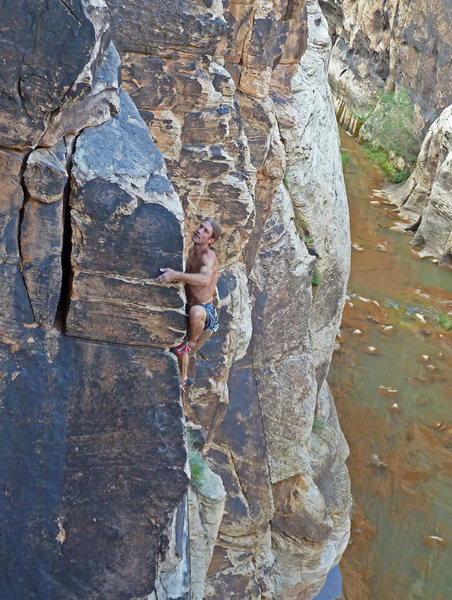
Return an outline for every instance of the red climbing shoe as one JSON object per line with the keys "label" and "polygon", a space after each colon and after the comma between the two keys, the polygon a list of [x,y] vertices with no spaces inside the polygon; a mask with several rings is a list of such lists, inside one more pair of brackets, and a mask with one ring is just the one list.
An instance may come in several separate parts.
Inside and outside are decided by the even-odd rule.
{"label": "red climbing shoe", "polygon": [[187,341],[185,341],[176,347],[170,349],[170,351],[174,354],[179,357],[191,351],[194,346],[194,345]]}

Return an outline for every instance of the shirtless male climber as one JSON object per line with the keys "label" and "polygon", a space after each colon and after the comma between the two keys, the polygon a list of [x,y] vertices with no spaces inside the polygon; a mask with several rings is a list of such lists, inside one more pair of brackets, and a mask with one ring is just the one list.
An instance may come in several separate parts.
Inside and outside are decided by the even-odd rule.
{"label": "shirtless male climber", "polygon": [[184,282],[187,301],[188,329],[187,339],[171,350],[178,358],[182,389],[185,391],[194,381],[187,377],[187,371],[189,359],[189,353],[195,346],[203,330],[214,331],[218,328],[218,317],[216,309],[213,305],[213,298],[218,279],[218,260],[210,245],[219,238],[222,232],[219,223],[211,218],[206,218],[198,227],[192,237],[193,246],[190,248],[187,259],[185,272],[181,272],[168,268],[161,268],[162,273],[156,280],[160,283],[169,283],[175,281]]}

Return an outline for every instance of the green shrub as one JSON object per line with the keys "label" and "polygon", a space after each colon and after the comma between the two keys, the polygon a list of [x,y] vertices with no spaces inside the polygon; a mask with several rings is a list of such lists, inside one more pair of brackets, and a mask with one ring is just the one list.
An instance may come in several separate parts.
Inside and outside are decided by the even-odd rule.
{"label": "green shrub", "polygon": [[[414,110],[409,91],[405,89],[400,89],[393,93],[380,93],[377,97],[375,103],[369,107],[368,112],[362,116],[363,125],[360,131],[365,141],[366,151],[371,161],[379,167],[387,179],[397,183],[405,180],[414,167],[420,147],[419,142],[415,134]],[[400,172],[389,158],[394,155],[403,158],[406,168]]]}
{"label": "green shrub", "polygon": [[323,280],[321,273],[319,272],[317,268],[315,268],[312,277],[312,285],[320,286],[322,284]]}
{"label": "green shrub", "polygon": [[400,183],[406,181],[410,174],[409,170],[406,169],[402,171],[397,171],[391,180],[395,183]]}
{"label": "green shrub", "polygon": [[204,461],[200,455],[197,451],[189,451],[189,461],[191,477],[191,481],[195,486],[199,488],[202,484],[204,480],[204,473],[206,469],[206,465]]}
{"label": "green shrub", "polygon": [[349,156],[342,152],[341,152],[342,170],[344,170],[347,162],[348,157]]}
{"label": "green shrub", "polygon": [[288,173],[288,169],[286,167],[283,179],[283,183],[286,188],[288,188],[288,181],[287,177]]}
{"label": "green shrub", "polygon": [[194,447],[194,443],[195,439],[193,433],[187,426],[186,430],[187,444],[188,458],[190,469],[191,477],[191,481],[193,485],[199,488],[202,484],[204,480],[204,473],[207,467],[205,462],[200,454]]}
{"label": "green shrub", "polygon": [[444,329],[448,331],[452,330],[452,317],[440,311],[438,311],[438,313],[437,317],[439,326]]}
{"label": "green shrub", "polygon": [[312,430],[314,433],[318,433],[319,431],[323,430],[326,425],[326,422],[321,418],[317,415],[316,416],[315,414],[313,423]]}
{"label": "green shrub", "polygon": [[434,326],[439,327],[448,331],[452,331],[452,317],[449,315],[443,312],[438,309],[432,307],[424,311],[425,315],[429,318],[429,320]]}

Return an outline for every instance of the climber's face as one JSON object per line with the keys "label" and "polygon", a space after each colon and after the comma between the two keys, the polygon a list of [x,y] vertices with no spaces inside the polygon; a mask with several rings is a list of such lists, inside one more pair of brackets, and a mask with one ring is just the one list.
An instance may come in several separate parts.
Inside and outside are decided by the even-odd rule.
{"label": "climber's face", "polygon": [[211,223],[208,221],[203,221],[198,227],[194,233],[192,237],[192,241],[196,244],[209,244],[214,242],[213,234],[213,229]]}

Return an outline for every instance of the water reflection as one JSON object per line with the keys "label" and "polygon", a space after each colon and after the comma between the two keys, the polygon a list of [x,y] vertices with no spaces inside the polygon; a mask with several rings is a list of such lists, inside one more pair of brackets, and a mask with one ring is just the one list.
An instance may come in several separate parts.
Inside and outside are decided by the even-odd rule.
{"label": "water reflection", "polygon": [[351,543],[341,563],[345,599],[350,600],[444,600],[452,598],[452,578],[449,571],[452,560],[452,417],[450,406],[452,384],[452,333],[438,327],[438,314],[452,311],[452,272],[440,268],[428,260],[419,260],[409,246],[407,234],[402,234],[394,208],[385,204],[379,191],[384,184],[378,172],[368,161],[358,144],[342,131],[342,144],[347,157],[345,173],[351,212],[352,240],[352,272],[342,328],[341,349],[335,354],[329,378],[336,399],[341,424],[350,446],[351,455],[348,461],[355,504],[353,518]]}

